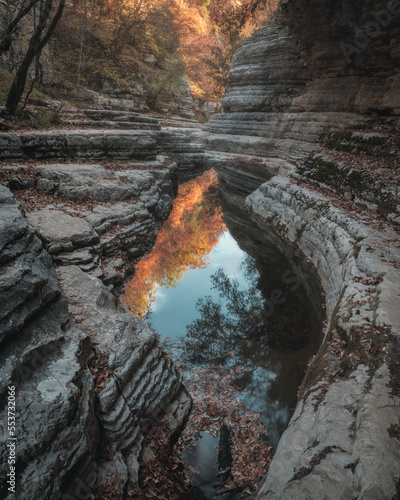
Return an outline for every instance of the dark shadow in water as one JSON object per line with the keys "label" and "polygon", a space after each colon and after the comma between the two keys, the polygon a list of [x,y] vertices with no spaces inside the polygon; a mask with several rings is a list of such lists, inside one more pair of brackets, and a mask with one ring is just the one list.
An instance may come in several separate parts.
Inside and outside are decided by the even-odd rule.
{"label": "dark shadow in water", "polygon": [[218,292],[218,298],[207,296],[198,300],[197,305],[200,317],[187,326],[187,335],[181,339],[185,361],[195,366],[208,368],[223,367],[227,369],[245,367],[248,371],[242,371],[234,383],[243,391],[243,401],[247,407],[258,413],[269,433],[269,443],[275,448],[293,412],[297,399],[297,390],[304,376],[308,360],[317,350],[321,340],[321,302],[313,305],[302,282],[298,267],[281,253],[274,244],[263,237],[259,228],[249,220],[248,214],[225,204],[223,208],[225,223],[241,249],[247,254],[242,263],[242,274],[246,277],[247,288],[241,287],[237,280],[228,277],[222,269],[218,269],[211,277],[211,289]]}
{"label": "dark shadow in water", "polygon": [[[140,262],[135,275],[125,291],[124,302],[141,317],[147,318],[155,327],[160,337],[179,361],[183,360],[200,371],[217,368],[218,373],[234,373],[234,385],[241,391],[239,398],[249,411],[259,414],[259,419],[268,431],[268,443],[275,447],[287,426],[296,404],[298,387],[304,378],[308,360],[316,353],[321,342],[322,302],[316,273],[298,252],[279,237],[275,231],[258,220],[254,223],[245,207],[241,210],[219,201],[215,174],[210,173],[182,187],[170,217],[160,233],[154,250]],[[222,481],[218,473],[218,454],[219,439],[203,431],[194,448],[185,450],[185,462],[199,470],[192,485],[210,499],[216,494],[215,483]],[[219,499],[229,500],[240,498],[235,492]],[[213,389],[212,396],[224,401],[218,391]]]}

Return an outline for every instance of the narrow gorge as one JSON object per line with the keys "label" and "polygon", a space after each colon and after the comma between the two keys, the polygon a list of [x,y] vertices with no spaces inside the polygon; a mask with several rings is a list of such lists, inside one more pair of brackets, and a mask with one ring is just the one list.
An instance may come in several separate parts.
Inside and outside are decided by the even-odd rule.
{"label": "narrow gorge", "polygon": [[[148,254],[171,211],[179,186],[213,168],[218,174],[220,195],[231,211],[225,222],[233,235],[256,235],[243,244],[250,255],[259,244],[264,261],[277,249],[300,280],[304,297],[319,311],[322,296],[326,318],[316,315],[321,335],[298,391],[296,405],[260,486],[250,498],[287,500],[396,499],[400,497],[400,147],[400,2],[396,0],[282,0],[270,23],[247,38],[234,56],[221,111],[202,126],[189,116],[161,119],[141,113],[122,98],[97,101],[86,108],[61,110],[60,123],[51,130],[0,132],[0,320],[1,420],[3,443],[7,442],[7,397],[15,386],[17,494],[5,480],[0,485],[1,498],[35,499],[140,498],[140,472],[155,459],[168,457],[188,419],[194,402],[171,356],[149,324],[128,311],[118,297],[143,257]],[[0,464],[2,479],[9,473],[9,448],[2,448]],[[191,498],[205,498],[193,489]]]}

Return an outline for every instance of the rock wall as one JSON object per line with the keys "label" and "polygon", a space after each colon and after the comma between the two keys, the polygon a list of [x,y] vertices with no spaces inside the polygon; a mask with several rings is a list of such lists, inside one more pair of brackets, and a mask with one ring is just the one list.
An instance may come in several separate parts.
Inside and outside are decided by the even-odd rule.
{"label": "rock wall", "polygon": [[[7,405],[8,386],[15,386],[16,390],[17,424],[16,422],[18,486],[21,490],[21,498],[57,498],[71,470],[77,467],[84,469],[96,449],[99,438],[99,427],[94,411],[94,389],[91,374],[84,365],[90,351],[90,344],[87,337],[70,321],[67,303],[61,292],[61,288],[49,255],[44,250],[32,227],[24,217],[20,206],[5,186],[0,186],[1,234],[1,338],[1,383],[2,405],[1,410],[2,436],[8,437],[7,424]],[[7,450],[2,448],[0,465],[2,478],[6,478],[9,471]],[[0,488],[2,498],[12,498],[13,494],[8,494],[6,481],[2,481]],[[52,459],[55,453],[59,460]],[[43,479],[37,482],[38,475]]]}
{"label": "rock wall", "polygon": [[[6,187],[0,186],[1,280],[0,284],[1,310],[1,356],[0,360],[2,405],[1,409],[2,435],[7,437],[7,398],[9,386],[15,386],[17,411],[16,429],[17,445],[16,461],[18,498],[56,499],[61,498],[85,498],[93,488],[111,481],[114,487],[121,490],[137,482],[139,465],[144,461],[146,433],[165,419],[170,439],[182,426],[190,410],[191,400],[182,384],[180,375],[160,347],[154,333],[132,314],[120,311],[116,299],[99,279],[84,272],[76,266],[60,267],[61,287],[50,257],[15,199]],[[9,471],[8,450],[1,451],[0,470],[4,479]],[[14,498],[14,494],[8,492],[8,484],[4,480],[0,487],[1,498]],[[100,454],[106,447],[108,451],[107,460]]]}
{"label": "rock wall", "polygon": [[[267,499],[354,498],[364,499],[397,498],[399,491],[400,444],[398,437],[400,393],[398,368],[400,324],[397,302],[400,284],[397,215],[399,178],[397,174],[400,102],[400,1],[353,1],[282,0],[278,13],[271,24],[253,34],[239,49],[228,77],[229,87],[222,103],[224,113],[214,115],[199,135],[215,158],[223,195],[238,205],[249,195],[246,202],[254,220],[266,231],[276,231],[278,245],[284,250],[283,240],[294,244],[316,268],[325,292],[328,322],[320,350],[311,363],[302,386],[296,410],[281,440],[267,476],[257,498]],[[318,154],[324,140],[323,165]],[[374,217],[375,211],[392,223]]]}
{"label": "rock wall", "polygon": [[229,88],[222,102],[223,114],[216,114],[205,126],[205,141],[212,150],[295,160],[314,149],[322,135],[331,128],[338,128],[365,121],[364,113],[400,114],[400,97],[397,90],[400,80],[400,36],[399,27],[400,5],[398,1],[368,1],[361,4],[344,0],[337,2],[322,2],[318,0],[288,0],[283,2],[275,22],[256,32],[244,42],[232,61],[232,68],[228,75]]}
{"label": "rock wall", "polygon": [[297,245],[318,271],[326,296],[327,313],[329,321],[323,345],[310,367],[302,388],[301,397],[291,421],[280,442],[265,483],[257,498],[318,498],[334,499],[341,498],[395,498],[400,458],[400,446],[397,434],[392,432],[397,427],[400,407],[397,362],[399,351],[400,320],[395,295],[399,290],[400,272],[396,263],[399,257],[398,249],[389,246],[391,241],[397,241],[397,234],[388,229],[384,232],[371,230],[330,205],[328,199],[309,190],[293,185],[285,178],[276,177],[247,198],[247,202],[252,213],[275,227],[282,236]]}

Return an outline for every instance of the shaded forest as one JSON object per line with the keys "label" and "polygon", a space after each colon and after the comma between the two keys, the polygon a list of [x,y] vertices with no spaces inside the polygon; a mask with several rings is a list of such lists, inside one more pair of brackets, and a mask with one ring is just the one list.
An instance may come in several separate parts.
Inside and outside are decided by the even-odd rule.
{"label": "shaded forest", "polygon": [[[18,0],[1,4],[0,37],[0,105],[5,102],[14,78],[40,25],[42,30],[42,38],[47,38],[40,48],[35,46],[28,64],[29,68],[21,93],[25,95],[35,89],[33,95],[41,97],[40,92],[58,97],[71,96],[77,88],[85,87],[107,95],[116,93],[143,97],[149,108],[163,111],[181,92],[182,76],[187,76],[193,98],[205,101],[218,102],[225,90],[225,80],[232,56],[242,41],[256,29],[264,25],[276,8],[277,0],[70,0],[64,1]],[[48,18],[43,24],[43,15]]]}

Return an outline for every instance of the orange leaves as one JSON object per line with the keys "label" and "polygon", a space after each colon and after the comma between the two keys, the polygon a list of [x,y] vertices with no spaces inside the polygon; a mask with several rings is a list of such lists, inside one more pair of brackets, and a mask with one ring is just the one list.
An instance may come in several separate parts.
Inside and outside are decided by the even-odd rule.
{"label": "orange leaves", "polygon": [[[174,286],[176,282],[180,280],[189,268],[200,268],[206,266],[208,256],[213,247],[218,243],[220,235],[225,228],[220,207],[215,202],[217,195],[217,177],[215,172],[209,171],[199,178],[180,187],[179,193],[169,218],[165,223],[157,238],[156,245],[152,252],[137,265],[135,276],[127,286],[122,300],[138,317],[144,317],[147,313],[151,304],[155,300],[157,286]],[[207,196],[208,202],[204,203]]]}

